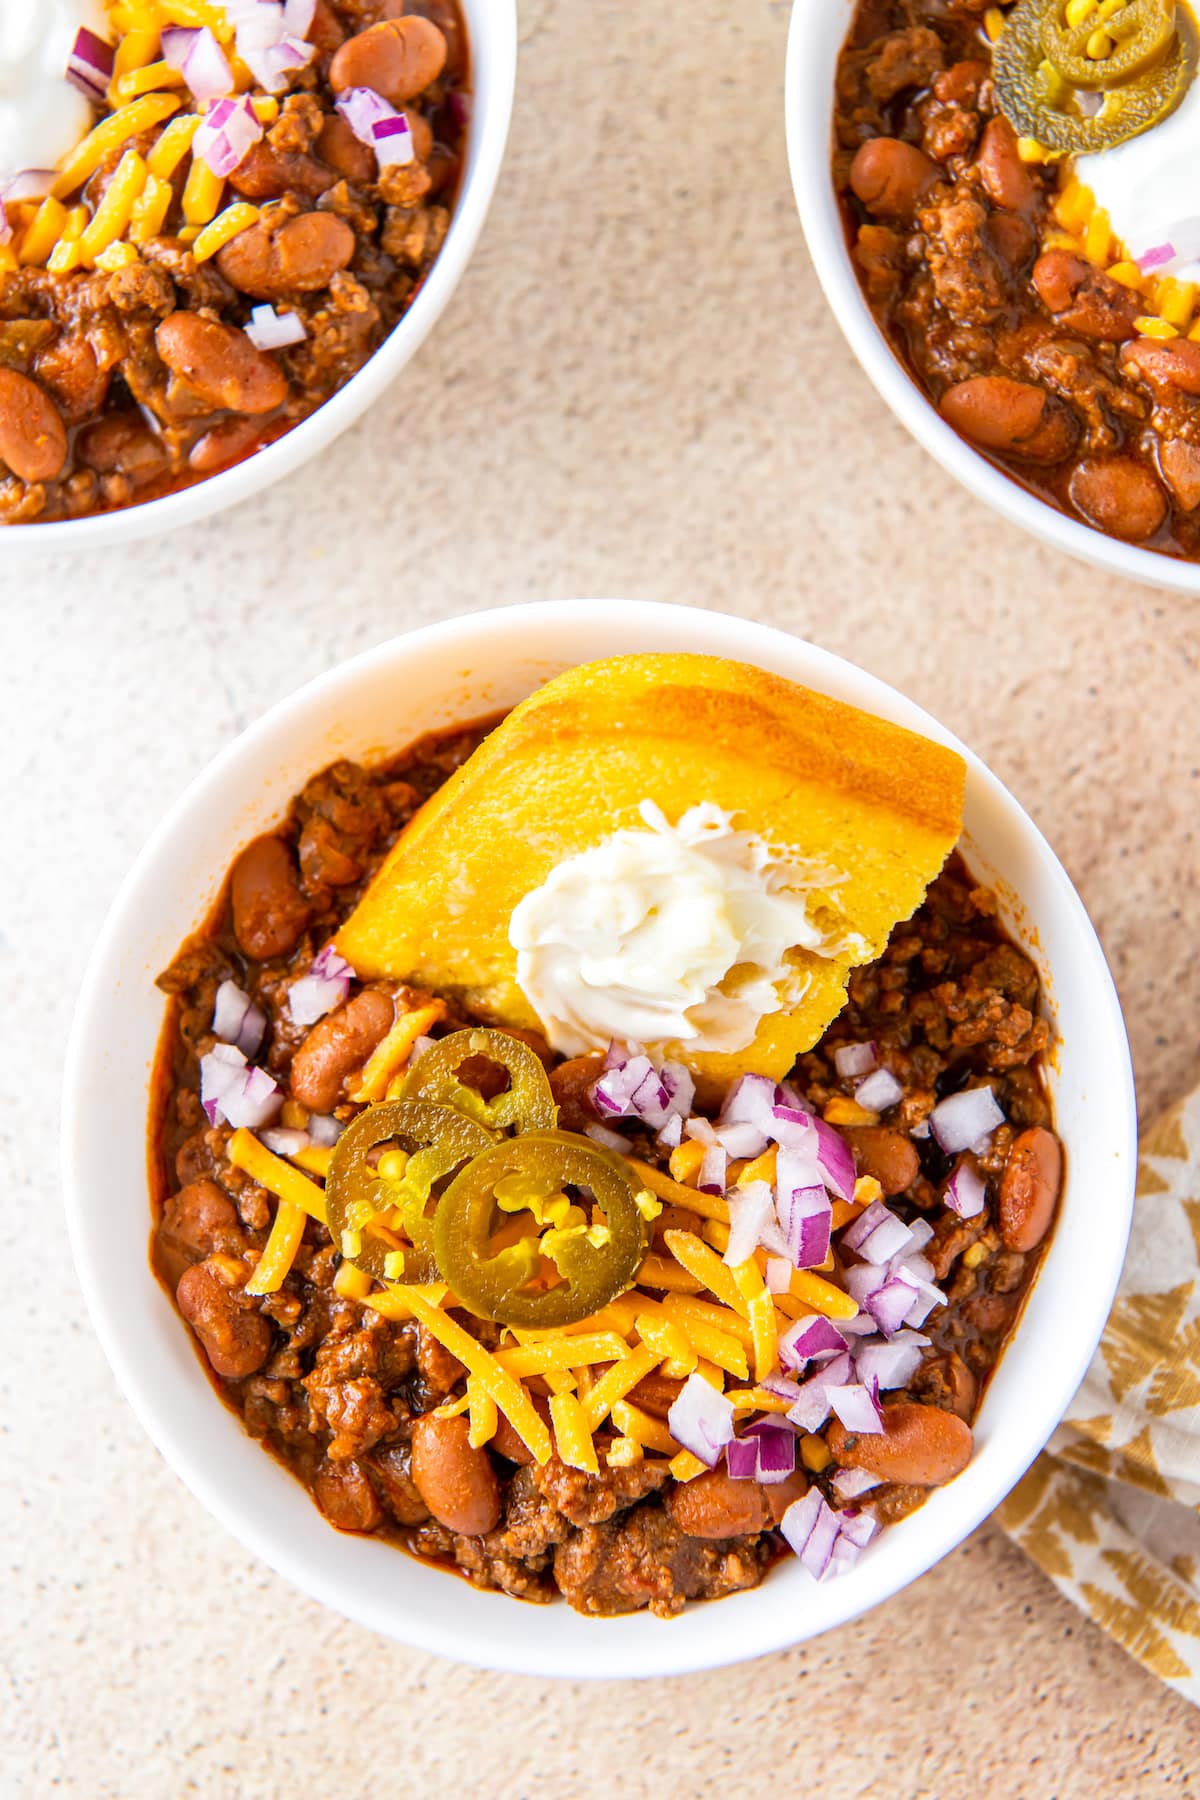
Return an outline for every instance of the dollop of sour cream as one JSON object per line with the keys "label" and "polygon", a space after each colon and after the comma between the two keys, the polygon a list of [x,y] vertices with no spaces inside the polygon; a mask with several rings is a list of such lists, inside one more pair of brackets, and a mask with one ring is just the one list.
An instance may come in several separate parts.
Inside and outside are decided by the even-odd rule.
{"label": "dollop of sour cream", "polygon": [[92,127],[94,112],[85,97],[66,78],[67,63],[79,28],[85,27],[106,36],[106,9],[100,0],[0,0],[0,187],[21,171],[52,168]]}
{"label": "dollop of sour cream", "polygon": [[1169,116],[1146,131],[1110,149],[1075,159],[1075,175],[1109,216],[1110,227],[1134,261],[1168,243],[1175,247],[1169,260],[1156,260],[1152,272],[1191,281],[1200,280],[1200,188],[1196,179],[1200,160],[1200,79],[1196,71],[1178,107]]}
{"label": "dollop of sour cream", "polygon": [[613,1039],[645,1045],[679,1041],[699,1051],[734,1052],[751,1043],[761,1017],[799,999],[808,981],[785,962],[787,951],[800,947],[830,957],[846,946],[844,932],[834,936],[814,922],[810,903],[819,894],[827,905],[839,875],[774,851],[762,838],[734,830],[730,815],[710,803],[695,805],[672,827],[658,806],[647,800],[638,809],[647,829],[622,829],[558,866],[513,909],[509,936],[517,955],[517,979],[555,1049],[569,1056],[604,1047]]}

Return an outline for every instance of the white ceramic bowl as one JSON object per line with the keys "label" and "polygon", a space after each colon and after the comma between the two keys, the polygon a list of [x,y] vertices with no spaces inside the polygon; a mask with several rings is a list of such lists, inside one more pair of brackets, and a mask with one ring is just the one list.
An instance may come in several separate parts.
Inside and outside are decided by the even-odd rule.
{"label": "white ceramic bowl", "polygon": [[[1110,975],[1086,912],[1052,850],[996,778],[927,714],[877,679],[803,640],[728,616],[645,603],[578,601],[473,614],[396,638],[331,671],[276,707],[225,750],[172,808],[126,880],[97,944],[81,995],[65,1073],[64,1152],[66,1202],[77,1264],[96,1327],[121,1386],[159,1449],[204,1505],[240,1540],[308,1593],[383,1634],[463,1661],[545,1676],[638,1676],[684,1672],[777,1650],[848,1620],[905,1585],[955,1545],[995,1507],[1043,1445],[1079,1383],[1111,1305],[1127,1239],[1135,1164],[1135,1112],[1126,1038]],[[977,1453],[965,1473],[877,1541],[848,1575],[816,1586],[793,1559],[780,1564],[759,1589],[693,1608],[669,1624],[645,1615],[602,1622],[481,1592],[380,1542],[338,1534],[326,1524],[301,1486],[255,1444],[211,1390],[189,1335],[149,1269],[146,1152],[149,1075],[165,1007],[152,979],[207,914],[238,848],[281,818],[292,793],[329,760],[397,750],[419,733],[511,704],[562,668],[617,652],[686,650],[746,660],[953,745],[968,759],[965,851],[975,874],[998,885],[1007,923],[1038,963],[1058,1037],[1049,1072],[1069,1173],[1060,1221],[1014,1340],[990,1384],[977,1426]]]}
{"label": "white ceramic bowl", "polygon": [[831,175],[834,138],[833,113],[836,63],[853,16],[854,0],[794,0],[788,47],[785,98],[788,149],[794,191],[809,250],[830,306],[863,369],[899,419],[941,466],[1001,515],[1058,548],[1106,570],[1164,588],[1200,595],[1200,566],[1113,539],[1043,502],[1002,472],[948,426],[891,349],[862,294],[852,262]]}
{"label": "white ceramic bowl", "polygon": [[254,494],[301,466],[350,427],[394,379],[419,348],[448,303],[470,259],[487,214],[504,155],[513,106],[517,43],[516,0],[460,0],[471,44],[473,95],[466,164],[451,224],[443,248],[412,306],[359,372],[316,411],[275,442],[232,467],[177,492],[115,512],[50,523],[0,527],[0,556],[70,550],[128,542],[196,522]]}

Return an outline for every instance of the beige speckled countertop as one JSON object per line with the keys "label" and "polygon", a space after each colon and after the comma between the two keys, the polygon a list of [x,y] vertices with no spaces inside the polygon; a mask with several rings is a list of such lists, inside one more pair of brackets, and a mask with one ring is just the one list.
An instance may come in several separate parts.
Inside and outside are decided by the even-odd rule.
{"label": "beige speckled countertop", "polygon": [[115,886],[163,810],[199,768],[267,704],[354,650],[449,611],[536,597],[626,593],[736,611],[806,634],[896,682],[972,742],[1045,828],[1083,892],[1108,949],[1128,1013],[1144,1112],[1199,1075],[1200,960],[1195,957],[1200,616],[1197,605],[1119,583],[1065,561],[994,519],[936,469],[879,406],[827,313],[803,249],[786,175],[780,93],[788,7],[765,0],[521,0],[523,55],[511,155],[480,251],[444,321],[398,386],[351,436],[280,488],[166,543],[32,566],[0,559],[0,739],[5,821],[0,977],[6,1012],[0,1094],[10,1249],[0,1263],[0,1791],[6,1796],[360,1796],[792,1793],[817,1781],[827,1797],[1031,1800],[1200,1794],[1200,1720],[1079,1617],[994,1527],[986,1527],[914,1587],[850,1628],[767,1663],[651,1686],[564,1687],[466,1672],[371,1638],[301,1597],[241,1552],[169,1473],[114,1388],[71,1276],[54,1170],[58,1073],[77,980]]}

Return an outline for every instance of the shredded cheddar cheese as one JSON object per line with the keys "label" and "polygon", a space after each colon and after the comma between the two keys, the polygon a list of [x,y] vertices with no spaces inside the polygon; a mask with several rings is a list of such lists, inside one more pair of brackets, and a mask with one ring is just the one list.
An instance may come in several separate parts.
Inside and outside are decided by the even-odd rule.
{"label": "shredded cheddar cheese", "polygon": [[247,1283],[246,1292],[252,1295],[267,1295],[277,1291],[290,1271],[302,1240],[308,1215],[299,1207],[280,1201],[267,1242],[251,1280]]}
{"label": "shredded cheddar cheese", "polygon": [[464,1364],[469,1373],[477,1376],[483,1389],[505,1415],[540,1465],[548,1460],[552,1449],[549,1429],[519,1381],[507,1370],[462,1327],[437,1306],[432,1304],[415,1288],[405,1288],[401,1292],[414,1317],[453,1355]]}
{"label": "shredded cheddar cheese", "polygon": [[577,1398],[569,1394],[553,1394],[549,1403],[557,1454],[566,1465],[588,1473],[599,1474],[597,1454],[582,1405]]}
{"label": "shredded cheddar cheese", "polygon": [[350,1092],[351,1099],[357,1102],[375,1101],[383,1098],[392,1079],[409,1060],[414,1046],[445,1014],[445,1004],[439,1000],[398,1016],[383,1039],[364,1066],[357,1084]]}
{"label": "shredded cheddar cheese", "polygon": [[227,1153],[232,1164],[240,1169],[282,1201],[303,1211],[323,1225],[328,1221],[323,1191],[303,1173],[270,1151],[247,1128],[239,1128],[228,1142]]}

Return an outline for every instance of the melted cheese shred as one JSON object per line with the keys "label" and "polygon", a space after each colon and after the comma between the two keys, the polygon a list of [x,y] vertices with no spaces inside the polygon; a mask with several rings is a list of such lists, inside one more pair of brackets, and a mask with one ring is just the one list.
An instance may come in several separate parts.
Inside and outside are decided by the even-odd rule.
{"label": "melted cheese shred", "polygon": [[[727,1204],[630,1157],[631,1170],[662,1200],[689,1210],[703,1233],[668,1228],[661,1239],[666,1250],[645,1257],[635,1287],[587,1319],[555,1329],[501,1328],[500,1347],[489,1351],[447,1310],[457,1303],[446,1285],[377,1284],[345,1260],[333,1280],[336,1292],[393,1321],[415,1321],[465,1366],[465,1390],[436,1409],[440,1417],[467,1415],[472,1446],[490,1443],[503,1415],[540,1465],[555,1452],[565,1465],[595,1475],[601,1465],[595,1435],[603,1426],[618,1433],[603,1455],[609,1468],[630,1467],[648,1455],[666,1458],[673,1477],[684,1482],[704,1472],[705,1465],[673,1439],[668,1424],[636,1401],[635,1390],[650,1375],[682,1381],[695,1372],[727,1395],[737,1414],[785,1412],[789,1402],[760,1385],[777,1365],[779,1332],[796,1318],[814,1310],[834,1320],[855,1316],[857,1303],[843,1290],[814,1271],[793,1271],[789,1293],[773,1294],[766,1288],[762,1255],[730,1267],[717,1252],[729,1241]],[[308,1219],[327,1222],[320,1180],[328,1173],[332,1151],[306,1147],[285,1160],[244,1129],[234,1133],[227,1147],[230,1161],[279,1200],[272,1228],[247,1290],[254,1294],[276,1293],[294,1265]],[[429,1023],[423,1011],[405,1016],[403,1034],[394,1027],[363,1074],[361,1092],[385,1094],[408,1059],[415,1037],[410,1022]],[[861,1180],[846,1213],[853,1216],[874,1197],[873,1184]]]}

